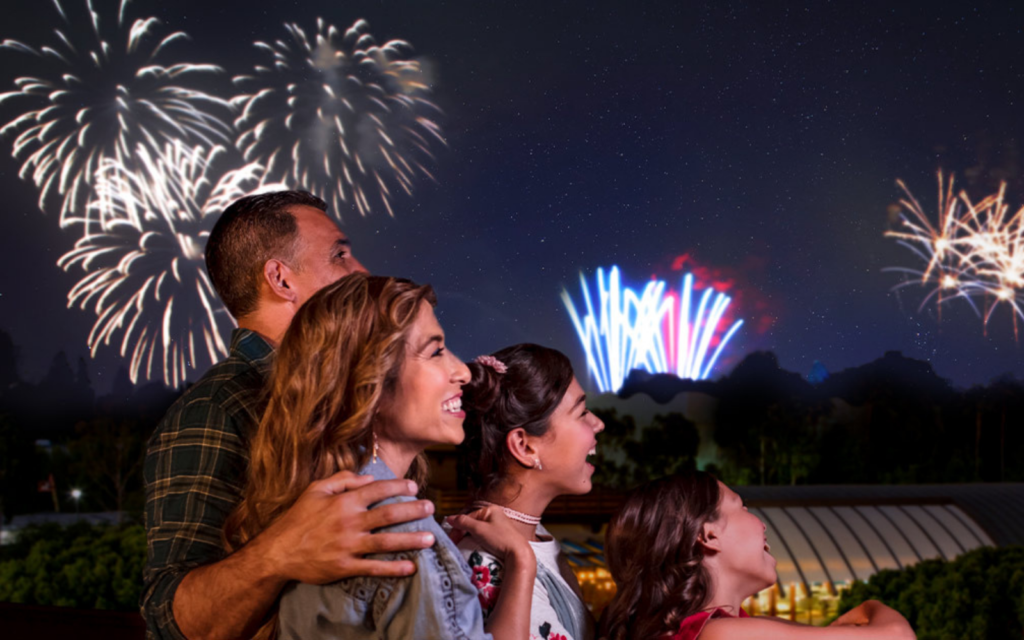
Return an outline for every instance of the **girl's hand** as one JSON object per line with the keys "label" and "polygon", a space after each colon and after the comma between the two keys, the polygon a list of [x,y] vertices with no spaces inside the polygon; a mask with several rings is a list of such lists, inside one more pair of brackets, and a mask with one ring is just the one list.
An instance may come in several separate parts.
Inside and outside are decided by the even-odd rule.
{"label": "girl's hand", "polygon": [[472,535],[490,553],[503,562],[514,559],[520,562],[535,562],[535,557],[527,539],[515,527],[499,508],[488,506],[468,513],[447,517],[447,523],[452,526],[451,538],[457,543],[467,533]]}
{"label": "girl's hand", "polygon": [[865,609],[865,602],[844,614],[832,622],[830,626],[863,626],[869,624],[870,620],[868,613]]}

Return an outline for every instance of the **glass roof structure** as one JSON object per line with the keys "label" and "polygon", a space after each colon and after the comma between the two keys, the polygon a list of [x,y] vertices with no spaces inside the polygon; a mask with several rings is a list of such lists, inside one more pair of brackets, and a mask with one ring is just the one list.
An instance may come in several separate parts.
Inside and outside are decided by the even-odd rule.
{"label": "glass roof structure", "polygon": [[829,590],[861,580],[882,569],[898,569],[932,558],[949,560],[978,547],[1019,544],[1024,530],[1024,484],[1008,485],[815,486],[811,487],[736,487],[749,509],[765,522],[772,553],[776,557],[779,587],[784,591],[788,585],[801,585],[805,594],[824,586]]}

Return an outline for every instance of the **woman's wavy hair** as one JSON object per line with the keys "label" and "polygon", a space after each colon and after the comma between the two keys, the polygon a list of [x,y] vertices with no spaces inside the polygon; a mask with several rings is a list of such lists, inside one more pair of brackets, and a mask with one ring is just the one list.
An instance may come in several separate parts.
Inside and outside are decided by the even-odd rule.
{"label": "woman's wavy hair", "polygon": [[519,344],[505,348],[491,355],[504,364],[508,371],[499,374],[493,367],[475,362],[468,363],[472,376],[470,382],[463,387],[463,407],[466,412],[464,427],[466,435],[464,447],[469,460],[470,476],[476,494],[480,495],[496,487],[505,479],[508,465],[516,463],[506,447],[506,437],[511,431],[521,428],[533,436],[541,436],[548,432],[551,417],[571,383],[574,375],[570,360],[559,351],[534,344]]}
{"label": "woman's wavy hair", "polygon": [[[436,305],[433,288],[402,279],[357,273],[346,276],[318,292],[299,309],[281,342],[268,386],[268,405],[250,447],[249,479],[241,502],[225,524],[225,544],[230,552],[238,549],[269,526],[292,505],[310,484],[342,470],[358,470],[367,463],[372,451],[372,420],[391,397],[405,357],[407,337],[423,301]],[[414,461],[407,476],[422,484],[426,474],[426,460],[421,456]],[[258,637],[273,637],[277,615],[262,628]]]}
{"label": "woman's wavy hair", "polygon": [[704,472],[698,471],[664,477],[636,488],[628,495],[622,508],[610,523],[606,537],[606,559],[618,590],[602,616],[600,636],[607,640],[630,640],[636,638],[653,638],[666,633],[675,633],[685,618],[705,608],[710,594],[710,577],[702,563],[703,550],[699,542],[705,524],[718,519],[720,493],[717,479]]}

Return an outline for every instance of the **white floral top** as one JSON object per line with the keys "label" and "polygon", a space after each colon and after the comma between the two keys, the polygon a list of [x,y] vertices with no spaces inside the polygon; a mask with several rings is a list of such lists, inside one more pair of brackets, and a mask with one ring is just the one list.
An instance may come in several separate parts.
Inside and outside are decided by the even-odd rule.
{"label": "white floral top", "polygon": [[[582,600],[578,583],[562,552],[559,544],[542,526],[538,526],[537,534],[541,541],[530,543],[538,562],[544,564],[553,574],[566,583],[576,596],[576,605],[586,623],[586,638],[574,638],[562,627],[551,604],[545,587],[539,580],[535,582],[532,601],[530,631],[530,640],[593,640],[595,632],[594,619]],[[479,591],[479,598],[485,621],[496,604],[503,580],[503,566],[497,558],[484,550],[472,537],[468,535],[457,545],[473,571],[472,581]]]}

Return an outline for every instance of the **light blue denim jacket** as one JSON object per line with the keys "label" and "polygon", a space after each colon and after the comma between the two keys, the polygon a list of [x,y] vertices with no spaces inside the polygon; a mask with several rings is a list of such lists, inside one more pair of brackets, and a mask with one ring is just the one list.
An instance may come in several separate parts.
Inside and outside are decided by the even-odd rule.
{"label": "light blue denim jacket", "polygon": [[[284,589],[280,602],[278,623],[281,640],[298,639],[443,639],[492,640],[486,632],[476,590],[471,581],[471,570],[459,550],[432,517],[424,519],[381,529],[390,532],[431,532],[435,538],[434,546],[424,550],[374,555],[375,559],[410,559],[416,564],[416,572],[412,576],[399,578],[356,577],[325,585],[293,584]],[[371,461],[359,473],[373,475],[376,480],[394,479],[396,475],[381,461]],[[374,506],[413,499],[405,496],[386,500]]]}

